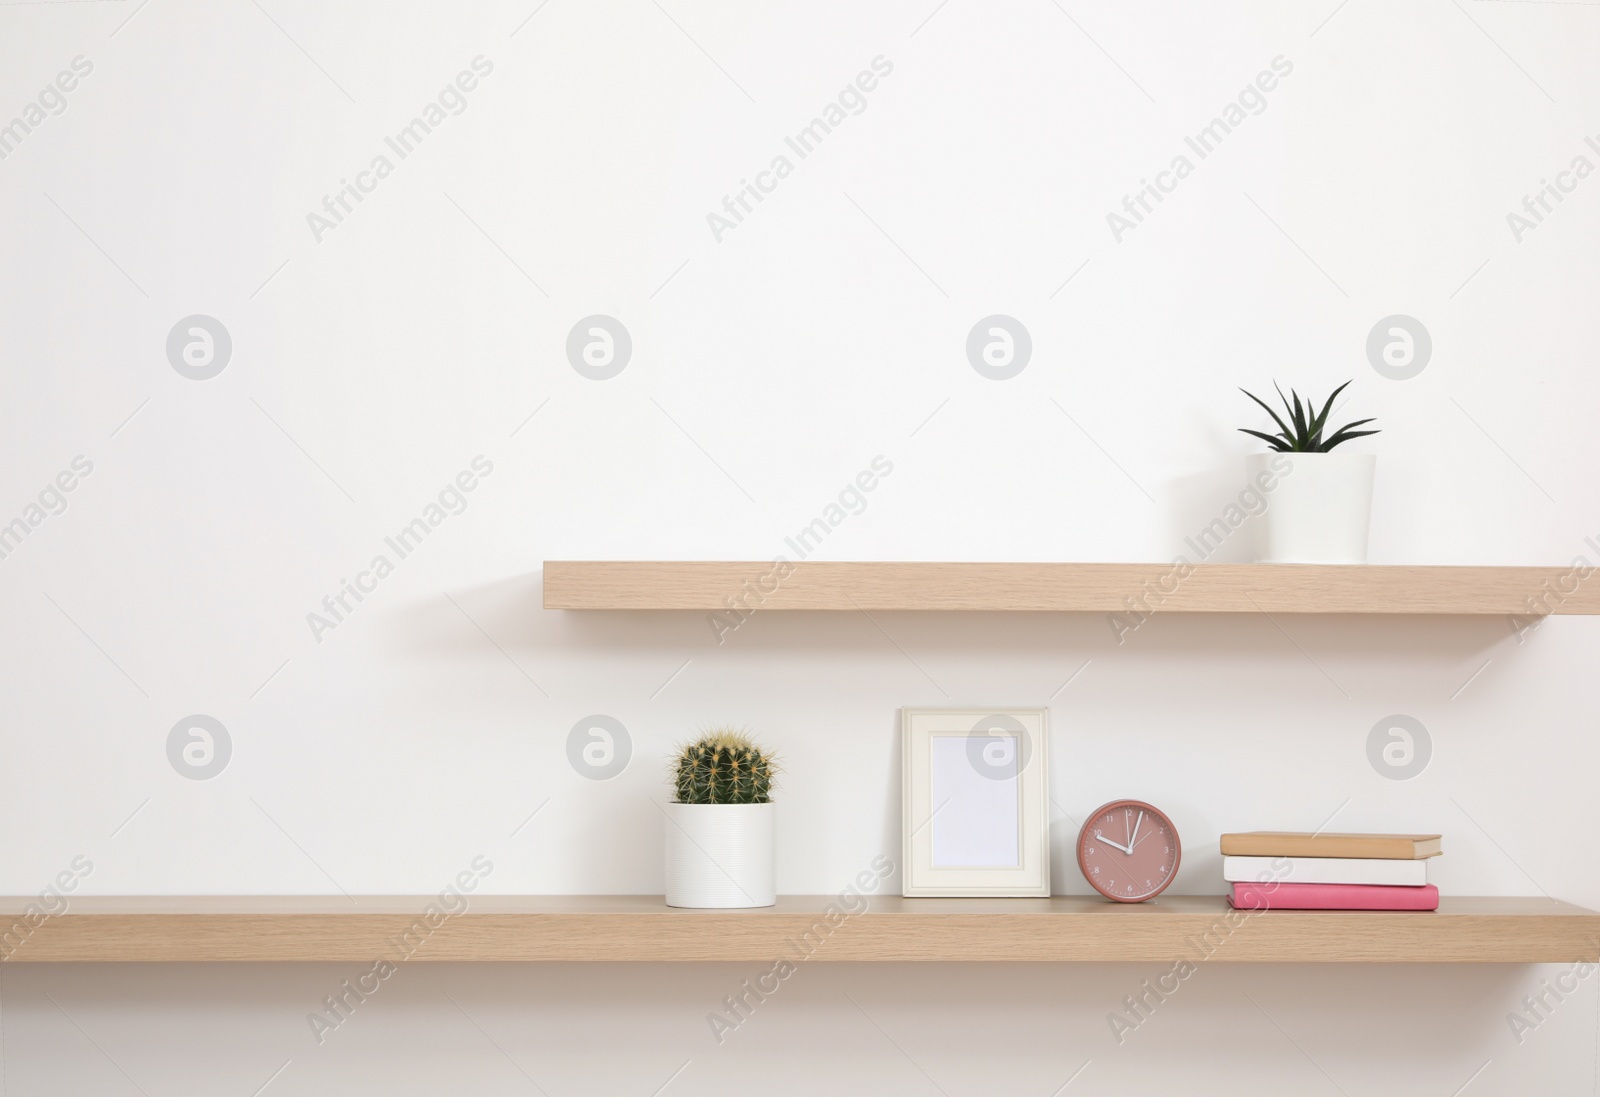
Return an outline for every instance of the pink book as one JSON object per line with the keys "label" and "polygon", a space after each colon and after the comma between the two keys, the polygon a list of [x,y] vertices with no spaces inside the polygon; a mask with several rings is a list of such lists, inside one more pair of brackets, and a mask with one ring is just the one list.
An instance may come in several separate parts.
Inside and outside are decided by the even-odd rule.
{"label": "pink book", "polygon": [[1350,910],[1433,911],[1439,907],[1439,892],[1435,885],[1409,886],[1280,883],[1268,884],[1239,882],[1233,885],[1230,901],[1233,907],[1246,910]]}

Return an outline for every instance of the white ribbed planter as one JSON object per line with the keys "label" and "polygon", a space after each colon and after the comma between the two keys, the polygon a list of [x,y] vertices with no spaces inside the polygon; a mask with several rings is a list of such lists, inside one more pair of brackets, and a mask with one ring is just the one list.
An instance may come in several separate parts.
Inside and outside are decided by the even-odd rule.
{"label": "white ribbed planter", "polygon": [[[1361,564],[1366,563],[1376,456],[1338,450],[1322,453],[1257,453],[1247,456],[1247,475],[1253,483],[1262,473],[1277,479],[1276,487],[1265,493],[1268,507],[1258,520],[1258,562],[1276,563]],[[1290,470],[1279,475],[1272,465],[1282,466],[1287,460]]]}
{"label": "white ribbed planter", "polygon": [[665,851],[666,902],[669,906],[699,908],[761,907],[775,904],[774,857],[775,848],[774,803],[760,804],[667,804]]}

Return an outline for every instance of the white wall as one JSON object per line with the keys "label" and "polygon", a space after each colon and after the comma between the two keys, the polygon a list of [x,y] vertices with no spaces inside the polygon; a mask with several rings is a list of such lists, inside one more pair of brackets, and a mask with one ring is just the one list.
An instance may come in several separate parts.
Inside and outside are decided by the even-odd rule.
{"label": "white wall", "polygon": [[[719,646],[702,615],[567,615],[540,610],[540,561],[563,558],[770,558],[879,454],[894,468],[815,559],[1165,560],[1234,493],[1252,411],[1235,387],[1326,389],[1354,377],[1345,414],[1379,416],[1375,562],[1567,563],[1600,533],[1593,422],[1600,180],[1584,179],[1538,226],[1516,232],[1506,217],[1600,134],[1600,13],[1588,5],[1323,0],[1314,4],[770,4],[155,2],[6,4],[0,12],[0,122],[20,114],[80,54],[93,70],[0,161],[0,298],[5,336],[0,525],[81,455],[93,470],[0,566],[6,765],[0,891],[29,894],[82,855],[92,893],[425,893],[483,853],[501,893],[659,892],[664,752],[710,721],[746,723],[783,753],[779,891],[830,892],[899,840],[895,711],[903,705],[1051,704],[1057,891],[1080,892],[1067,817],[1128,794],[1170,809],[1186,843],[1179,891],[1220,892],[1219,831],[1266,827],[1443,831],[1446,894],[1541,894],[1597,905],[1593,622],[1558,618],[1518,640],[1507,620],[1155,619],[1121,644],[1098,616],[759,615]],[[1505,1016],[1560,968],[1209,968],[1120,1047],[1104,1019],[1153,967],[809,967],[724,1046],[710,1039],[704,1016],[751,971],[736,967],[411,968],[321,1047],[304,1018],[347,972],[334,967],[6,968],[0,987],[6,1093],[246,1093],[303,1094],[344,1092],[625,1093],[678,1092],[1056,1093],[1100,1093],[1234,1093],[1242,1081],[1317,1093],[1576,1093],[1596,1086],[1596,979],[1518,1044]],[[852,115],[719,242],[706,218],[879,55],[894,67]],[[1294,70],[1150,216],[1118,240],[1106,218],[1280,55]],[[306,218],[479,55],[494,67],[452,115],[320,241]],[[481,454],[493,467],[474,492],[338,626],[316,638],[306,619]],[[567,764],[568,729],[594,712],[622,721],[635,754],[625,773],[597,784]],[[1013,380],[984,379],[965,359],[968,329],[995,312],[1026,325],[1034,357]],[[590,381],[566,362],[567,332],[591,313],[620,318],[634,345],[620,376]],[[1423,721],[1434,755],[1419,777],[1390,781],[1367,762],[1369,729],[1395,712]],[[1435,352],[1415,379],[1387,380],[1367,362],[1367,332],[1394,313],[1425,324]],[[180,377],[164,349],[170,329],[195,313],[226,326],[233,356],[212,380]],[[226,727],[233,755],[214,778],[187,780],[167,759],[169,729],[193,713]]]}

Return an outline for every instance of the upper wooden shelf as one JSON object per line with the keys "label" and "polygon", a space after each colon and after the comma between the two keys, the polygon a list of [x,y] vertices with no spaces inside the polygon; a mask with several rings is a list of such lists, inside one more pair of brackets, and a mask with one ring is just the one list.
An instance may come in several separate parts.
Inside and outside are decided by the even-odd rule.
{"label": "upper wooden shelf", "polygon": [[731,604],[759,610],[852,610],[1150,612],[1520,615],[1600,613],[1600,583],[1577,584],[1569,567],[1205,564],[1180,577],[1171,564],[1071,563],[800,562],[780,583],[770,562],[546,561],[543,576],[545,608],[583,610],[728,610]]}
{"label": "upper wooden shelf", "polygon": [[[466,910],[430,928],[422,914],[435,897],[134,897],[74,897],[68,910],[20,936],[13,929],[3,953],[10,962],[195,962],[268,961],[369,963],[381,958],[437,961],[772,961],[804,947],[819,961],[1126,961],[1170,963],[1177,958],[1199,959],[1196,942],[1205,941],[1212,962],[1593,962],[1600,914],[1546,898],[1446,898],[1437,912],[1269,912],[1250,916],[1231,929],[1223,919],[1229,909],[1221,896],[1163,896],[1150,904],[1124,905],[1082,895],[1032,899],[909,899],[873,895],[867,908],[830,929],[823,912],[838,899],[830,896],[784,896],[771,908],[721,911],[670,909],[659,896],[530,897],[472,896]],[[7,919],[23,910],[29,899],[0,900]]]}

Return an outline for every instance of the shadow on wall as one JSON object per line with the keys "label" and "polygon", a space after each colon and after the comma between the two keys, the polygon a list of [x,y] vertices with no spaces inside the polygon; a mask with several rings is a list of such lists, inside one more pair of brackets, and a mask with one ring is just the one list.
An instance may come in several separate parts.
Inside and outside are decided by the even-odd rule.
{"label": "shadow on wall", "polygon": [[[196,1092],[248,1092],[280,1069],[285,1093],[349,1093],[349,1078],[361,1077],[364,1091],[398,1094],[501,1091],[634,1095],[661,1091],[728,1094],[748,1092],[752,1053],[787,1063],[760,1087],[771,1095],[830,1093],[847,1077],[857,1092],[933,1092],[914,1063],[948,1093],[1237,1093],[1240,1070],[1303,1080],[1291,1092],[1334,1092],[1321,1070],[1346,1092],[1458,1092],[1492,1056],[1485,1092],[1562,1092],[1562,1063],[1534,1033],[1521,1048],[1510,1038],[1504,1016],[1559,968],[1515,965],[1425,965],[1380,971],[1369,965],[1204,964],[1118,1045],[1107,1021],[1156,974],[1151,964],[807,964],[720,1047],[706,1022],[757,964],[408,964],[323,1047],[309,1036],[305,1019],[350,964],[21,965],[6,972],[7,1077],[20,1092],[109,1093],[127,1077],[163,1078],[181,1061],[184,1082]],[[74,1018],[82,1018],[116,1060],[92,1053]],[[1557,1020],[1582,1025],[1587,1005],[1558,1006]]]}
{"label": "shadow on wall", "polygon": [[900,731],[900,715],[897,709],[885,719],[884,723],[891,725],[889,741],[891,745],[889,764],[885,774],[886,794],[883,798],[884,812],[878,847],[886,853],[895,867],[890,875],[882,881],[877,894],[891,896],[900,895],[904,877],[903,837],[904,829],[904,791],[902,778],[903,756],[903,741]]}
{"label": "shadow on wall", "polygon": [[1190,563],[1249,563],[1255,560],[1258,517],[1270,504],[1270,496],[1256,491],[1246,478],[1242,460],[1234,457],[1229,467],[1177,478],[1169,497],[1175,501],[1168,515],[1170,524],[1166,537],[1168,561],[1181,555]]}
{"label": "shadow on wall", "polygon": [[[753,614],[746,625],[720,644],[705,611],[548,611],[542,608],[542,570],[414,601],[393,611],[392,639],[403,651],[432,654],[482,649],[488,642],[537,662],[541,653],[555,657],[669,651],[701,659],[743,661],[760,652],[833,659],[887,654],[899,658],[895,644],[951,660],[975,654],[1031,659],[1087,658],[1143,652],[1170,661],[1212,667],[1287,655],[1302,659],[1295,646],[1313,645],[1317,657],[1382,665],[1404,657],[1454,665],[1516,637],[1505,617],[1385,616],[1377,629],[1368,616],[1156,613],[1135,634],[1121,634],[1102,613],[862,612],[765,611]],[[1234,536],[1245,537],[1248,524]]]}

